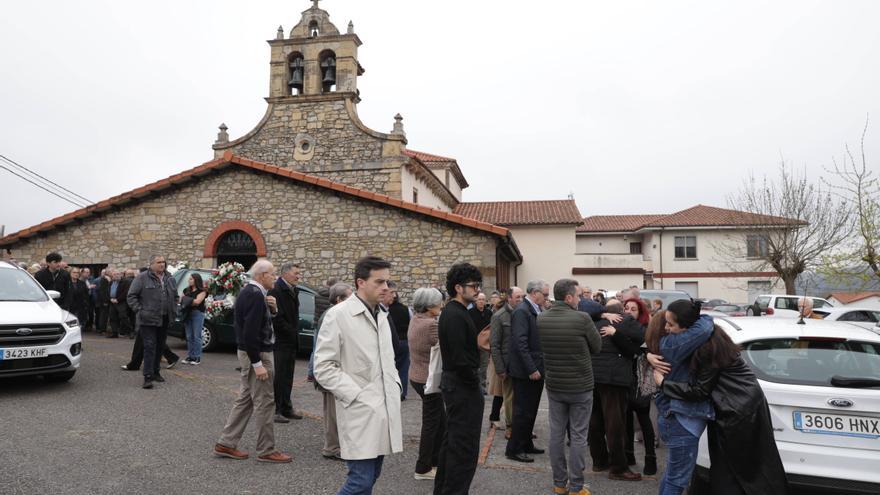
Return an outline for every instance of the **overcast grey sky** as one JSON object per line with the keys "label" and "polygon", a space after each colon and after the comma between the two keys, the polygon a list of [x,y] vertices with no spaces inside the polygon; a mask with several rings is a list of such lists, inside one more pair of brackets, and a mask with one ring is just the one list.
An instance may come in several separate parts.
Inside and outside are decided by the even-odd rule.
{"label": "overcast grey sky", "polygon": [[[321,4],[341,31],[351,19],[363,43],[358,56],[367,73],[359,79],[361,119],[374,130],[390,132],[395,112],[403,115],[410,149],[456,157],[471,186],[463,194],[466,201],[561,199],[573,192],[583,215],[673,212],[699,203],[720,206],[751,171],[772,173],[782,156],[816,176],[843,152],[844,143],[857,144],[867,113],[874,117],[866,148],[875,170],[880,160],[880,1],[860,1],[502,1],[323,0]],[[233,139],[253,129],[265,111],[269,71],[269,46],[279,24],[288,32],[311,2],[306,0],[124,2],[118,1],[53,1],[8,3],[0,20],[0,152],[96,202],[211,160],[218,124],[225,122]],[[0,221],[7,234],[71,211],[74,207],[0,170]]]}

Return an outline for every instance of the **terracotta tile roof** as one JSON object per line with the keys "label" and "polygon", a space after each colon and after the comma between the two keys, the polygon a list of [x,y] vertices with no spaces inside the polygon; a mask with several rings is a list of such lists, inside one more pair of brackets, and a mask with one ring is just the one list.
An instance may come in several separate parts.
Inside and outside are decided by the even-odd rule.
{"label": "terracotta tile roof", "polygon": [[564,224],[579,225],[583,221],[575,200],[567,200],[527,201],[460,203],[453,211],[463,216],[498,225],[555,225]]}
{"label": "terracotta tile roof", "polygon": [[405,149],[404,154],[420,161],[426,166],[432,169],[441,168],[449,168],[462,189],[467,188],[469,185],[459,167],[456,159],[413,150]]}
{"label": "terracotta tile roof", "polygon": [[874,291],[868,291],[866,292],[836,292],[829,294],[827,298],[833,297],[842,303],[847,305],[870,297],[880,297],[880,292]]}
{"label": "terracotta tile roof", "polygon": [[664,215],[623,215],[593,216],[585,218],[583,226],[578,228],[577,232],[633,232],[643,228],[660,227],[737,226],[795,225],[805,223],[799,220],[751,213],[702,205],[698,205],[675,213]]}
{"label": "terracotta tile roof", "polygon": [[583,218],[584,224],[577,228],[577,232],[634,232],[650,222],[658,220],[666,215],[600,215]]}
{"label": "terracotta tile roof", "polygon": [[55,228],[75,222],[115,207],[121,206],[159,192],[227,167],[234,165],[256,170],[292,180],[343,193],[352,196],[387,205],[500,236],[508,236],[508,229],[480,220],[423,206],[334,182],[327,179],[255,161],[226,152],[223,157],[136,189],[118,195],[89,206],[8,235],[0,239],[0,246],[9,244]]}

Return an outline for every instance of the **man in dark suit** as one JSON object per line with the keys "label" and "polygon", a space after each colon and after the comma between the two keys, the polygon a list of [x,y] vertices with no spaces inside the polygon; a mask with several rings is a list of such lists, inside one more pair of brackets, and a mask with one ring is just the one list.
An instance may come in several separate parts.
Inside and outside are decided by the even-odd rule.
{"label": "man in dark suit", "polygon": [[275,449],[273,417],[274,407],[273,379],[274,375],[273,356],[274,337],[272,323],[272,313],[277,311],[276,299],[268,294],[268,290],[274,287],[275,269],[271,262],[259,259],[250,269],[251,281],[239,292],[234,309],[234,322],[241,376],[240,392],[233,405],[222,433],[213,449],[214,455],[239,460],[248,459],[248,454],[236,448],[250,419],[254,414],[257,433],[257,461],[273,463],[288,463],[292,461],[292,457]]}
{"label": "man in dark suit", "polygon": [[46,267],[38,271],[34,274],[34,278],[47,290],[53,290],[60,293],[60,297],[55,302],[63,309],[70,309],[70,292],[71,280],[67,271],[62,268],[62,257],[59,253],[53,252],[46,256]]}
{"label": "man in dark suit", "polygon": [[96,298],[96,333],[100,334],[106,331],[108,326],[111,304],[111,279],[112,269],[107,268],[101,271],[101,276],[97,279]]}
{"label": "man in dark suit", "polygon": [[532,440],[532,433],[544,384],[544,364],[537,324],[537,315],[542,312],[542,308],[549,295],[549,284],[543,281],[529,281],[526,290],[526,296],[523,301],[511,314],[511,335],[508,362],[508,375],[513,379],[514,397],[513,422],[511,436],[508,441],[505,454],[508,459],[520,462],[531,462],[535,460],[527,454],[542,454],[545,450],[536,448]]}
{"label": "man in dark suit", "polygon": [[275,402],[275,413],[274,422],[279,423],[289,423],[290,419],[302,419],[303,415],[293,409],[292,400],[292,387],[294,375],[294,369],[298,344],[299,304],[299,291],[297,287],[301,274],[300,267],[296,264],[288,262],[281,265],[281,275],[275,282],[274,287],[268,291],[268,295],[272,296],[277,300],[278,311],[272,319],[275,336],[275,341],[273,353],[275,362],[274,396]]}

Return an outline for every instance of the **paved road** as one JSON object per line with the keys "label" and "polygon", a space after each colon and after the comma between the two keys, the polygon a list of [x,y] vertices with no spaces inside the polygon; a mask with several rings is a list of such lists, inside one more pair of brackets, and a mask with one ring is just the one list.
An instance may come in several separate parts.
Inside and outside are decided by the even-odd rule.
{"label": "paved road", "polygon": [[[293,464],[279,465],[215,458],[209,453],[222,427],[238,387],[235,356],[231,351],[206,354],[200,367],[180,365],[163,373],[168,381],[151,390],[141,390],[141,374],[119,370],[128,359],[132,340],[106,339],[86,335],[82,367],[73,380],[65,384],[49,384],[37,379],[0,380],[0,494],[35,494],[232,493],[334,494],[345,478],[344,464],[322,458],[321,396],[305,379],[305,361],[297,362],[294,403],[307,414],[306,419],[275,427],[277,445],[294,456]],[[483,457],[470,491],[475,494],[552,494],[552,481],[547,455],[539,455],[536,464],[523,466],[504,459],[504,436],[489,430],[483,440]],[[403,404],[404,426],[404,452],[386,459],[383,472],[374,494],[431,494],[432,482],[413,480],[420,422],[420,402],[414,393]],[[587,481],[595,494],[657,494],[656,478],[635,483],[611,481],[604,477],[587,472]],[[545,448],[548,431],[546,398],[541,407],[536,427],[537,444]],[[255,440],[252,428],[248,428],[240,447],[252,452]],[[178,354],[185,353],[185,343],[172,337],[169,343]],[[665,452],[661,448],[661,467]]]}

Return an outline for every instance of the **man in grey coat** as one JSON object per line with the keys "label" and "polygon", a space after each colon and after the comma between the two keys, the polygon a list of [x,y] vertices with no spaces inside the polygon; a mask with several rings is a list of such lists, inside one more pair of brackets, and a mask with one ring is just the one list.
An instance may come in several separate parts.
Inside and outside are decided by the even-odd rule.
{"label": "man in grey coat", "polygon": [[[550,425],[550,454],[555,494],[589,495],[583,486],[588,434],[593,398],[594,383],[591,356],[600,352],[602,344],[601,337],[590,317],[586,314],[577,310],[582,290],[574,279],[561,279],[555,283],[553,288],[555,300],[550,309],[538,315],[537,323],[545,365]],[[570,470],[567,466],[565,452],[565,435],[568,427],[570,438]]]}
{"label": "man in grey coat", "polygon": [[[512,425],[513,405],[513,386],[512,381],[507,375],[507,365],[510,342],[510,324],[512,311],[521,303],[525,293],[520,287],[510,287],[508,303],[503,307],[494,313],[490,321],[490,353],[495,371],[502,383],[503,395],[503,404],[506,424],[509,429]],[[497,407],[494,401],[489,421],[498,429],[501,425]]]}
{"label": "man in grey coat", "polygon": [[161,353],[165,346],[167,331],[175,316],[178,297],[173,277],[166,269],[166,262],[164,256],[152,255],[149,260],[149,268],[134,278],[126,297],[129,308],[136,313],[136,322],[143,341],[144,351],[143,373],[144,377],[143,389],[153,388],[153,382],[165,382],[164,378],[159,374]]}

